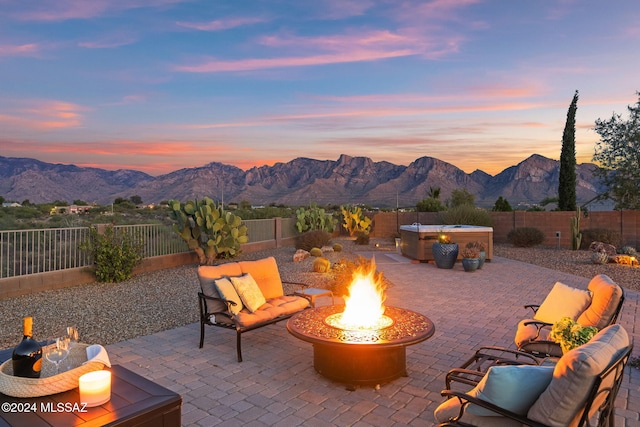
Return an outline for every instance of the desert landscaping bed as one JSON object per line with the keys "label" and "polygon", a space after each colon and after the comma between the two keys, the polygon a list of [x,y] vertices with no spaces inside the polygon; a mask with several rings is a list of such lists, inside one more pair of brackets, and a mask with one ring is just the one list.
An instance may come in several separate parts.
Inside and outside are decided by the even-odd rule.
{"label": "desert landscaping bed", "polygon": [[[1,300],[0,310],[3,314],[3,321],[0,325],[0,348],[11,348],[21,339],[22,317],[34,316],[34,332],[39,339],[51,338],[59,334],[65,325],[78,324],[84,342],[108,344],[190,324],[198,321],[196,266],[190,265],[138,275],[122,283],[113,284],[96,283]],[[590,262],[591,252],[549,248],[515,248],[510,245],[498,245],[494,246],[494,256],[508,258],[588,278],[600,273],[606,274],[626,289],[640,290],[640,268],[614,264],[596,265]],[[295,250],[292,246],[241,255],[241,259],[257,259],[267,256],[274,256],[278,263],[283,280],[305,283],[315,287],[328,287],[333,280],[330,274],[312,272],[312,258],[296,263],[292,261]],[[330,261],[337,262],[343,259],[356,259],[356,252],[376,250],[385,251],[395,251],[392,239],[372,239],[368,246],[355,245],[352,241],[336,240],[343,244],[344,251],[324,254]]]}

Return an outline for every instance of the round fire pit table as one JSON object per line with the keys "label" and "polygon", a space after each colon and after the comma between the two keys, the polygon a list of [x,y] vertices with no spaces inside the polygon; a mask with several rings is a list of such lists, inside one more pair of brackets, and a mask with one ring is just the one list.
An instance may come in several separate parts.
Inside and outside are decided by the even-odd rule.
{"label": "round fire pit table", "polygon": [[379,329],[366,329],[350,330],[328,325],[325,319],[329,316],[344,311],[344,305],[333,305],[308,309],[290,318],[287,323],[287,329],[295,337],[314,345],[314,367],[317,372],[325,377],[338,382],[345,383],[353,387],[364,385],[379,385],[407,375],[406,366],[406,347],[419,343],[431,337],[435,331],[435,326],[428,317],[410,310],[386,306],[384,315],[394,320],[390,326]]}

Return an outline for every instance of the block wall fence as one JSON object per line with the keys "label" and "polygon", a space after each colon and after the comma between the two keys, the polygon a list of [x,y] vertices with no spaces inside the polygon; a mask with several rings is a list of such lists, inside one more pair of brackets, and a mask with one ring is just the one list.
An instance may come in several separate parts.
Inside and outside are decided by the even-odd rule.
{"label": "block wall fence", "polygon": [[[575,217],[575,212],[546,211],[542,212],[515,211],[513,212],[491,212],[494,242],[499,243],[507,243],[507,235],[512,229],[522,227],[534,227],[540,229],[545,237],[544,246],[555,246],[559,244],[561,248],[570,248],[570,219]],[[603,228],[616,231],[620,234],[622,243],[640,249],[640,211],[599,211],[581,215],[580,229]],[[422,224],[438,224],[438,213],[428,212],[381,212],[373,215],[373,224],[372,237],[387,238],[397,237],[400,225],[406,225],[418,222]],[[560,232],[560,239],[556,237],[556,232]]]}

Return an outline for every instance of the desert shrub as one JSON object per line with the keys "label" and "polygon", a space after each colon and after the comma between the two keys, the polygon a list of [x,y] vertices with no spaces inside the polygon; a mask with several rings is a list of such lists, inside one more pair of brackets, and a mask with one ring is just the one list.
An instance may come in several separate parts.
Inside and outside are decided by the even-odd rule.
{"label": "desert shrub", "polygon": [[603,228],[591,228],[589,229],[585,229],[581,231],[582,237],[580,249],[586,250],[590,247],[591,243],[595,241],[610,244],[616,247],[620,245],[620,234],[615,231]]}
{"label": "desert shrub", "polygon": [[507,238],[509,242],[518,247],[530,247],[541,244],[544,240],[544,236],[541,230],[537,228],[533,227],[520,227],[512,230],[508,233]]}
{"label": "desert shrub", "polygon": [[95,264],[95,274],[98,281],[103,282],[115,283],[124,281],[130,278],[134,267],[140,263],[142,259],[142,237],[125,229],[116,229],[111,225],[106,227],[103,233],[99,233],[96,227],[90,227],[90,239],[80,245],[80,249],[87,252]]}
{"label": "desert shrub", "polygon": [[341,252],[343,248],[343,246],[341,244],[337,243],[336,242],[333,246],[334,253],[335,252]]}
{"label": "desert shrub", "polygon": [[315,272],[322,273],[326,273],[330,271],[331,267],[331,262],[327,259],[323,257],[318,257],[320,258],[315,259],[313,263],[313,269]]}
{"label": "desert shrub", "polygon": [[467,204],[462,204],[439,213],[441,224],[454,225],[458,224],[463,225],[490,226],[492,225],[492,219],[490,213],[483,209],[476,208],[475,206]]}
{"label": "desert shrub", "polygon": [[296,237],[295,245],[296,249],[303,249],[309,251],[313,248],[320,248],[324,246],[329,242],[331,235],[325,231],[321,230],[313,230],[301,234]]}
{"label": "desert shrub", "polygon": [[370,241],[370,237],[368,233],[366,232],[358,232],[357,234],[356,232],[356,237],[355,244],[358,245],[368,245]]}
{"label": "desert shrub", "polygon": [[621,254],[627,255],[638,258],[638,253],[636,249],[634,247],[626,245],[621,248],[620,248],[618,252]]}
{"label": "desert shrub", "polygon": [[311,256],[317,257],[321,257],[323,253],[321,249],[317,247],[314,247],[309,251]]}
{"label": "desert shrub", "polygon": [[479,258],[480,252],[477,247],[468,247],[468,246],[463,248],[461,252],[461,256],[464,258],[474,259],[475,258]]}

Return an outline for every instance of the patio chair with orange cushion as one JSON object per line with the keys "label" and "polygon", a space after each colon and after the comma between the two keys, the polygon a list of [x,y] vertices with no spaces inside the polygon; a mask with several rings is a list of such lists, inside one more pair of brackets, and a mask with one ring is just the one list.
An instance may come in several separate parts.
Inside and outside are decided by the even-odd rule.
{"label": "patio chair with orange cushion", "polygon": [[549,339],[549,334],[554,323],[565,317],[569,317],[584,327],[593,326],[600,330],[616,322],[624,301],[624,290],[606,275],[602,274],[596,276],[590,281],[586,290],[576,289],[557,282],[540,305],[525,305],[533,311],[533,317],[525,319],[519,322],[514,340],[518,350],[540,356],[562,357],[562,351],[559,344]]}

